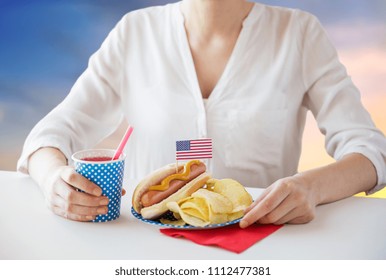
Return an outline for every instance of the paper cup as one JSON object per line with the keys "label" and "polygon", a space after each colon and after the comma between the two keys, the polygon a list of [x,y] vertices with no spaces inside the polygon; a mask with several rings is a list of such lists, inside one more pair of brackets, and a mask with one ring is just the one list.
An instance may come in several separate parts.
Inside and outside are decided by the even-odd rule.
{"label": "paper cup", "polygon": [[93,149],[91,150],[86,150],[77,152],[72,155],[76,172],[80,174],[99,186],[102,190],[102,195],[103,195],[109,198],[108,210],[108,214],[97,215],[93,222],[105,222],[117,219],[120,215],[121,196],[124,171],[125,154],[122,154],[118,160],[111,160],[114,154],[115,150],[103,149]]}

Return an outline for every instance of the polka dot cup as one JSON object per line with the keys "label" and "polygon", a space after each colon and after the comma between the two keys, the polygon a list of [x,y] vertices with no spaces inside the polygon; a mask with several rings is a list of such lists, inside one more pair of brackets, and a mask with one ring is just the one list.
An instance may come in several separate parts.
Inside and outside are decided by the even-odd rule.
{"label": "polka dot cup", "polygon": [[72,157],[76,172],[77,172],[96,184],[102,189],[102,195],[103,195],[109,198],[108,213],[101,215],[97,215],[93,222],[105,222],[114,220],[120,217],[121,196],[124,171],[124,164],[125,156],[123,153],[118,160],[110,160],[113,156],[115,151],[106,149],[94,149],[92,150],[86,150],[75,153]]}

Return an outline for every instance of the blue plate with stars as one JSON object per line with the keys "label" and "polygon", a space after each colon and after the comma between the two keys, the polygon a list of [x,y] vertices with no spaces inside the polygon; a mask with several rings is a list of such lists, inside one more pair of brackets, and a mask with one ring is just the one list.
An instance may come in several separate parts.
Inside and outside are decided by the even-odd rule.
{"label": "blue plate with stars", "polygon": [[[231,221],[225,223],[208,225],[204,227],[198,227],[186,224],[181,226],[177,225],[164,224],[162,223],[158,220],[154,220],[144,219],[141,214],[137,213],[132,206],[131,211],[131,212],[133,216],[141,221],[149,224],[167,228],[185,229],[188,230],[200,230],[218,228],[227,226],[238,223],[241,219],[241,218]],[[170,211],[162,217],[168,219],[173,220],[173,217]]]}

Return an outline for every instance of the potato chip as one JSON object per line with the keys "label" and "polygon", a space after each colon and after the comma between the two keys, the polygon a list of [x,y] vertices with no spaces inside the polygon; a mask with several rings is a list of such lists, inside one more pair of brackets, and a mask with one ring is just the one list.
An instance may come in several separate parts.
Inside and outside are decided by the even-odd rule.
{"label": "potato chip", "polygon": [[229,214],[228,215],[228,221],[232,221],[240,218],[243,217],[244,213],[244,211],[242,210],[240,211]]}
{"label": "potato chip", "polygon": [[231,179],[224,179],[220,180],[214,179],[210,179],[207,183],[207,187],[198,190],[192,194],[192,195],[177,202],[169,202],[167,205],[168,209],[173,212],[173,215],[179,220],[175,222],[178,224],[184,222],[193,226],[199,227],[203,227],[210,224],[222,224],[240,218],[244,215],[244,209],[248,207],[252,202],[252,198],[242,185],[236,181]]}
{"label": "potato chip", "polygon": [[199,197],[205,199],[205,200],[207,204],[210,209],[211,210],[216,213],[228,213],[232,212],[233,208],[232,202],[226,197],[224,195],[204,189],[200,189],[198,190],[192,194],[192,197]]}
{"label": "potato chip", "polygon": [[161,217],[160,222],[163,224],[170,225],[179,226],[183,226],[187,223],[185,221],[181,219],[177,220],[174,221],[162,218]]}
{"label": "potato chip", "polygon": [[186,213],[197,217],[205,221],[209,221],[209,211],[208,206],[205,200],[201,198],[197,197],[191,197],[193,198],[189,200],[185,200],[185,201],[181,203],[179,201],[179,204],[182,210]]}
{"label": "potato chip", "polygon": [[210,179],[206,182],[206,186],[208,190],[213,190],[213,187],[217,181],[219,181],[218,179],[212,178]]}
{"label": "potato chip", "polygon": [[220,213],[210,212],[209,217],[210,224],[220,224],[225,223],[229,221],[228,218],[228,214],[224,213]]}
{"label": "potato chip", "polygon": [[178,214],[180,213],[177,213],[173,212],[173,216],[176,220],[180,220],[181,218],[182,217]]}
{"label": "potato chip", "polygon": [[182,220],[189,224],[193,226],[199,227],[203,227],[209,224],[209,221],[204,221],[194,216],[190,215],[186,213],[181,209],[179,204],[176,202],[169,202],[168,204],[167,202],[167,207],[173,212],[179,213],[179,216],[180,214]]}
{"label": "potato chip", "polygon": [[226,197],[232,202],[233,208],[233,213],[236,212],[241,211],[247,208],[252,202],[252,198],[251,196],[240,183],[232,179],[220,179],[222,180],[217,180],[210,182],[212,183],[211,188],[213,191]]}

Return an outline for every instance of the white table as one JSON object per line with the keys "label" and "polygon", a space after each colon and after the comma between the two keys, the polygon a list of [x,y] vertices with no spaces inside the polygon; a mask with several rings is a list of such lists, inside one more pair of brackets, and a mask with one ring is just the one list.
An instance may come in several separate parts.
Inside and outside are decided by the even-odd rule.
{"label": "white table", "polygon": [[[105,223],[85,223],[70,221],[54,215],[45,205],[43,196],[37,186],[29,177],[13,172],[0,171],[0,259],[88,259],[92,260],[105,259],[115,260],[120,259],[131,260],[164,259],[262,259],[268,260],[277,259],[381,259],[386,260],[386,199],[352,197],[335,203],[317,207],[317,217],[310,223],[303,225],[286,225],[239,255],[216,247],[202,246],[181,238],[172,238],[160,233],[158,227],[138,221],[130,214],[132,186],[125,185],[130,194],[123,197],[121,217],[117,220]],[[253,189],[253,194],[257,195],[261,190]]]}

